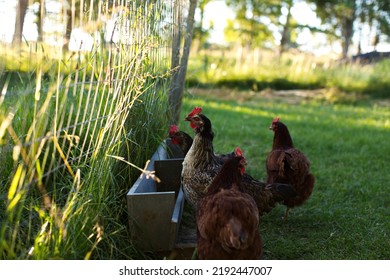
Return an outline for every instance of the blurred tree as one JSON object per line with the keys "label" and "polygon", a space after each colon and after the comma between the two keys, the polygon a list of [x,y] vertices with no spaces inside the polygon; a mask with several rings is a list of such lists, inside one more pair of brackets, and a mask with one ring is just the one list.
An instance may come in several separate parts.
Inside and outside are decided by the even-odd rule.
{"label": "blurred tree", "polygon": [[38,39],[37,37],[38,42],[43,42],[44,40],[44,36],[43,27],[45,15],[45,0],[39,0],[40,6],[39,4],[39,9],[37,19],[38,35]]}
{"label": "blurred tree", "polygon": [[283,7],[286,11],[285,19],[284,23],[279,20],[277,21],[280,23],[281,33],[281,37],[279,45],[279,55],[281,56],[286,49],[291,45],[296,36],[293,37],[292,34],[297,26],[297,25],[296,21],[292,18],[291,14],[291,10],[293,6],[294,2],[293,0],[290,0],[286,1],[280,1],[281,9],[282,12]]}
{"label": "blurred tree", "polygon": [[360,20],[361,22],[369,24],[371,29],[372,37],[372,45],[375,47],[381,40],[389,42],[390,40],[390,0],[374,0],[370,1],[366,0],[362,0],[362,6],[361,10],[359,14]]}
{"label": "blurred tree", "polygon": [[375,33],[374,36],[384,35],[389,38],[390,34],[390,4],[389,0],[308,0],[311,2],[316,4],[316,13],[324,23],[325,31],[329,33],[333,33],[336,37],[340,39],[342,43],[342,58],[347,58],[353,35],[355,31],[360,30],[363,24],[368,24]]}
{"label": "blurred tree", "polygon": [[104,7],[109,10],[110,10],[111,14],[115,14],[115,9],[124,11],[126,6],[121,5],[121,4],[111,0],[101,1],[103,0],[68,0],[68,4],[63,6],[64,12],[67,16],[66,23],[66,27],[64,37],[64,49],[67,50],[69,46],[69,43],[72,30],[77,27],[82,27],[84,31],[88,33],[92,33],[98,30],[101,26],[102,19],[98,18],[99,13],[102,9]]}
{"label": "blurred tree", "polygon": [[199,47],[203,47],[209,36],[210,32],[213,28],[213,22],[210,22],[210,26],[208,29],[204,29],[204,14],[206,5],[212,1],[213,0],[199,0],[198,3],[198,7],[200,12],[200,16],[199,21],[194,23],[194,28],[193,32],[194,32],[193,38],[196,43],[193,50],[198,51]]}
{"label": "blurred tree", "polygon": [[280,55],[287,49],[289,45],[293,44],[294,38],[293,34],[296,33],[297,24],[291,15],[291,9],[294,4],[294,0],[273,0],[269,1],[259,0],[228,0],[226,3],[236,11],[236,17],[234,21],[228,21],[225,33],[226,41],[235,42],[240,41],[242,45],[249,46],[254,46],[275,45],[275,39],[273,35],[274,32],[280,32],[280,41],[278,42]]}
{"label": "blurred tree", "polygon": [[75,26],[76,19],[76,15],[79,15],[80,8],[80,4],[81,5],[79,0],[69,0],[69,7],[64,6],[65,12],[67,16],[66,26],[64,38],[64,46],[63,46],[65,50],[68,50],[69,46],[70,38],[72,30]]}
{"label": "blurred tree", "polygon": [[68,0],[68,5],[63,5],[63,9],[64,9],[67,16],[66,23],[66,27],[64,37],[64,49],[67,50],[69,46],[69,43],[72,30],[77,26],[83,26],[84,13],[85,14],[89,13],[91,19],[91,17],[95,6],[96,11],[101,1],[97,0],[86,1],[88,0]]}
{"label": "blurred tree", "polygon": [[[235,19],[233,20],[228,20],[227,25],[224,32],[226,40],[231,43],[235,43],[245,47],[259,46],[263,46],[268,42],[272,42],[272,33],[267,26],[267,21],[264,16],[264,12],[266,7],[265,1],[259,0],[227,0],[226,2],[228,6],[232,7],[236,14]],[[269,9],[268,14],[273,7],[268,7]]]}
{"label": "blurred tree", "polygon": [[[179,122],[184,92],[185,82],[188,64],[190,49],[192,42],[194,26],[194,18],[198,0],[189,0],[189,8],[188,12],[186,30],[184,36],[184,44],[182,54],[180,58],[181,27],[180,26],[174,31],[175,35],[172,50],[172,63],[171,67],[173,71],[170,87],[168,99],[171,113],[171,123],[176,124]],[[176,9],[181,9],[181,5],[183,5],[179,3],[183,0],[174,0],[175,5]],[[179,18],[176,20],[176,24],[180,24],[181,22],[180,16],[182,11],[177,10],[177,14]]]}
{"label": "blurred tree", "polygon": [[352,40],[353,32],[353,25],[356,19],[357,15],[357,9],[356,0],[308,0],[316,4],[316,10],[317,16],[325,23],[322,27],[326,27],[327,31],[334,34],[337,38],[341,39],[342,43],[342,57],[346,59],[348,52]]}
{"label": "blurred tree", "polygon": [[12,44],[16,45],[20,44],[22,40],[23,28],[26,13],[28,5],[28,0],[18,0],[16,11],[15,27],[15,31],[13,37]]}
{"label": "blurred tree", "polygon": [[24,0],[19,0],[18,3],[16,11],[15,30],[13,38],[13,44],[19,44],[22,40],[23,32],[23,28],[25,16],[28,8],[28,5],[32,3],[39,3],[39,10],[37,16],[37,24],[38,36],[37,40],[42,43],[44,34],[43,30],[43,26],[45,14],[45,0],[30,0],[32,1]]}

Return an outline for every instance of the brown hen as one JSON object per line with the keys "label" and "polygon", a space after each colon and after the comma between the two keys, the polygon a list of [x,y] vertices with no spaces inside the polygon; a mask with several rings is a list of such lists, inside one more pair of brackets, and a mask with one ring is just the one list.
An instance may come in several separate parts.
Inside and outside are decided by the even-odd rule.
{"label": "brown hen", "polygon": [[310,172],[310,163],[305,154],[294,147],[292,138],[286,125],[279,121],[277,116],[272,122],[270,128],[274,133],[273,146],[266,159],[267,183],[284,183],[291,184],[297,193],[296,197],[284,199],[283,204],[287,206],[284,219],[288,219],[288,214],[291,208],[301,205],[309,198],[312,193],[314,186],[315,178]]}
{"label": "brown hen", "polygon": [[196,212],[197,234],[197,250],[199,259],[259,259],[262,251],[262,243],[259,228],[259,215],[256,204],[252,197],[243,191],[243,187],[241,183],[243,175],[245,171],[245,159],[242,155],[241,149],[237,148],[235,157],[227,159],[211,183],[207,191],[206,196],[199,201]]}
{"label": "brown hen", "polygon": [[[190,121],[190,126],[195,130],[195,134],[192,145],[184,159],[181,179],[184,193],[186,199],[195,209],[199,200],[204,197],[210,184],[221,168],[222,164],[214,153],[213,142],[214,135],[212,128],[211,121],[203,114],[201,108],[197,107],[186,117],[186,121]],[[263,182],[256,180],[246,173],[243,173],[242,186],[244,191],[253,197],[257,205],[260,215],[271,211],[277,203],[283,201],[284,199],[293,197],[297,194],[290,185],[277,183],[267,185]]]}

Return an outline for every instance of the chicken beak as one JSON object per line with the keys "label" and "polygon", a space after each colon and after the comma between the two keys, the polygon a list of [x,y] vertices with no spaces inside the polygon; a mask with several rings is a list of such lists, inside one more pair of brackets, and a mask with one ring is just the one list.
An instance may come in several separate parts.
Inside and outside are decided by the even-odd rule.
{"label": "chicken beak", "polygon": [[191,118],[188,116],[183,120],[187,121],[191,121]]}

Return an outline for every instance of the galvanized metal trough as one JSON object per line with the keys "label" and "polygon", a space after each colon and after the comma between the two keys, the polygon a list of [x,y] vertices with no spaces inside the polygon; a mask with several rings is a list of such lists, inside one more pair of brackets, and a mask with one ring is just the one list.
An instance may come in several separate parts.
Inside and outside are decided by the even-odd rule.
{"label": "galvanized metal trough", "polygon": [[156,175],[162,182],[157,183],[151,179],[147,179],[144,175],[139,178],[130,189],[127,194],[127,202],[131,235],[133,241],[139,249],[147,251],[169,251],[174,249],[178,237],[179,227],[182,215],[184,202],[184,197],[181,185],[181,175],[183,156],[180,149],[171,143],[169,138],[161,143],[156,151],[153,155],[146,169],[150,171],[155,171]]}

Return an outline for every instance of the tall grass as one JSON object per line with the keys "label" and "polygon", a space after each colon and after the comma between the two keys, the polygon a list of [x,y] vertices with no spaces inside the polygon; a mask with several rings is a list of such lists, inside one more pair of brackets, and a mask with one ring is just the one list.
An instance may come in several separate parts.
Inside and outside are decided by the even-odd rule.
{"label": "tall grass", "polygon": [[342,62],[326,58],[316,57],[312,55],[303,53],[286,53],[280,58],[274,53],[268,50],[261,50],[249,51],[237,59],[236,50],[207,50],[202,52],[192,54],[187,78],[189,86],[212,86],[251,90],[257,91],[269,88],[277,90],[296,89],[314,89],[325,88],[349,93],[362,94],[372,97],[389,97],[388,90],[390,81],[386,74],[389,70],[390,60],[386,60],[373,64],[363,64]]}
{"label": "tall grass", "polygon": [[[116,160],[121,157],[134,164],[142,167],[165,135],[168,119],[166,90],[169,83],[170,72],[167,68],[170,50],[156,42],[156,36],[146,32],[135,37],[133,44],[119,44],[106,47],[97,45],[90,53],[81,53],[71,56],[60,48],[39,48],[19,53],[20,66],[6,66],[1,76],[3,94],[0,105],[0,220],[0,259],[107,259],[140,258],[141,253],[136,250],[129,239],[125,195],[134,179],[140,175],[139,171]],[[150,4],[141,13],[130,9],[132,24],[146,26],[153,24],[159,14],[154,11],[159,6]],[[14,53],[7,49],[7,53],[16,58]]]}

